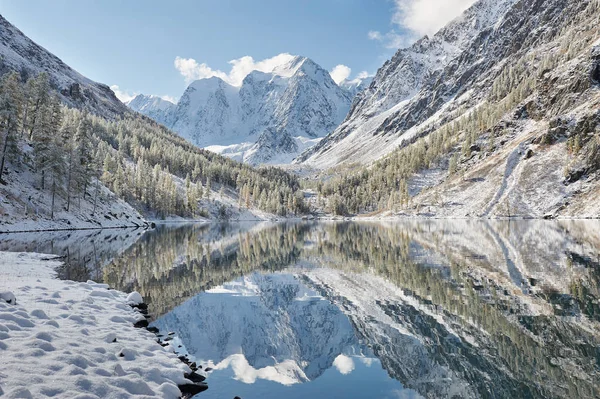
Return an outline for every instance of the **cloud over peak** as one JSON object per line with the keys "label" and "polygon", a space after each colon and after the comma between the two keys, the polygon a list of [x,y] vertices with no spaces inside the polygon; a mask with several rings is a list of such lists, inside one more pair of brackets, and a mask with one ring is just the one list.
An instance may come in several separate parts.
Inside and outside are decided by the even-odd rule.
{"label": "cloud over peak", "polygon": [[[174,64],[175,67],[184,78],[187,85],[196,80],[217,77],[230,84],[237,87],[241,86],[247,75],[254,71],[269,73],[276,71],[285,72],[281,69],[292,62],[296,56],[286,53],[282,53],[273,57],[258,61],[254,60],[252,56],[246,56],[227,62],[232,68],[227,72],[212,68],[205,63],[200,63],[194,59],[188,58],[176,57]],[[342,64],[337,64],[329,73],[337,85],[345,80],[349,79],[352,71],[350,67]],[[369,76],[368,72],[364,71],[358,74],[356,78],[363,79]]]}
{"label": "cloud over peak", "polygon": [[473,4],[477,0],[394,0],[394,10],[392,16],[391,21],[395,28],[385,33],[377,31],[369,31],[366,36],[371,40],[380,42],[387,48],[391,48],[395,49],[405,47],[424,35],[433,35],[452,20],[460,15]]}
{"label": "cloud over peak", "polygon": [[339,85],[344,80],[348,79],[351,73],[351,68],[345,65],[340,64],[336,66],[330,71],[330,76],[331,76],[335,83]]}
{"label": "cloud over peak", "polygon": [[184,78],[187,84],[195,80],[213,77],[217,77],[234,86],[240,86],[247,75],[253,71],[259,71],[267,73],[272,72],[277,68],[285,65],[293,60],[294,56],[287,53],[283,53],[273,57],[258,61],[255,61],[253,57],[247,56],[232,60],[228,62],[231,66],[230,72],[226,72],[212,68],[205,63],[198,63],[195,59],[189,58],[184,58],[177,56],[174,62],[175,67]]}
{"label": "cloud over peak", "polygon": [[473,4],[477,0],[395,0],[395,11],[392,17],[392,22],[399,26],[409,30],[420,36],[434,34],[452,20],[460,15]]}

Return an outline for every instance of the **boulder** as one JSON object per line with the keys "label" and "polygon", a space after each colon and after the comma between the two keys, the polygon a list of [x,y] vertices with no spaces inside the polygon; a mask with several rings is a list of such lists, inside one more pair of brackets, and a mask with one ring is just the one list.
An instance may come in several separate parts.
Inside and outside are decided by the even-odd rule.
{"label": "boulder", "polygon": [[16,298],[12,292],[8,291],[4,292],[0,292],[0,299],[12,305],[16,305]]}
{"label": "boulder", "polygon": [[207,378],[202,375],[194,372],[190,373],[185,373],[184,376],[187,379],[195,383],[200,383],[205,381],[206,379]]}
{"label": "boulder", "polygon": [[205,383],[199,383],[197,384],[187,384],[179,385],[178,387],[182,393],[182,397],[186,398],[190,398],[208,389],[208,385]]}
{"label": "boulder", "polygon": [[532,149],[528,149],[525,155],[525,159],[529,159],[533,157],[534,153]]}
{"label": "boulder", "polygon": [[147,320],[146,319],[142,319],[138,321],[134,324],[135,329],[136,328],[147,328],[149,324]]}
{"label": "boulder", "polygon": [[142,296],[137,291],[133,291],[135,292],[130,293],[127,298],[127,303],[133,305],[139,305],[143,303],[144,302]]}

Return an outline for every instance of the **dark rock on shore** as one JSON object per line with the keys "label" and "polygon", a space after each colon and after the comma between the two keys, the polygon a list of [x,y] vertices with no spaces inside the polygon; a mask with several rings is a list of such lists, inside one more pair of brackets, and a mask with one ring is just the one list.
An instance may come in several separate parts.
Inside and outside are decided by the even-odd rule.
{"label": "dark rock on shore", "polygon": [[195,383],[200,383],[205,381],[206,379],[206,377],[200,374],[193,372],[191,373],[186,373],[185,372],[184,377]]}
{"label": "dark rock on shore", "polygon": [[143,319],[138,321],[134,324],[135,329],[136,328],[147,328],[149,324],[147,319]]}
{"label": "dark rock on shore", "polygon": [[208,389],[208,385],[205,383],[199,383],[197,384],[187,384],[179,385],[178,387],[180,390],[182,394],[182,398],[190,398]]}

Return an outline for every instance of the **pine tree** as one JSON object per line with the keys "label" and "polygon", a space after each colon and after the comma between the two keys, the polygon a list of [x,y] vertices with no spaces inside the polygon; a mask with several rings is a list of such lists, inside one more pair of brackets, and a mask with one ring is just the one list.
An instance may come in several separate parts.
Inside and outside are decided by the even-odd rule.
{"label": "pine tree", "polygon": [[449,164],[449,172],[451,175],[455,173],[456,173],[458,164],[458,156],[457,154],[453,154],[450,159]]}
{"label": "pine tree", "polygon": [[206,199],[210,200],[211,194],[211,181],[209,177],[206,184],[205,195]]}

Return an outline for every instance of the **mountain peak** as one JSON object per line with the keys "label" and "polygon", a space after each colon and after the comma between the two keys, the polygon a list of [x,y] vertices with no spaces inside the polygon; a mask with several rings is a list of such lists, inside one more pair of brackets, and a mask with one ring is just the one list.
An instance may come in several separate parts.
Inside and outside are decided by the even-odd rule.
{"label": "mountain peak", "polygon": [[306,56],[285,55],[274,68],[262,68],[270,71],[254,70],[245,77],[240,86],[234,86],[218,77],[196,80],[188,87],[176,106],[171,109],[169,115],[164,114],[164,109],[153,109],[150,99],[145,98],[143,103],[148,106],[140,107],[141,100],[131,102],[131,106],[161,123],[172,129],[195,144],[253,164],[277,162],[288,163],[299,153],[334,129],[344,118],[349,110],[353,91],[336,85],[328,72]]}
{"label": "mountain peak", "polygon": [[149,95],[139,94],[131,100],[125,103],[126,105],[138,112],[143,112],[144,109],[149,109],[151,108],[155,110],[167,110],[176,105],[175,104],[158,96],[154,95]]}
{"label": "mountain peak", "polygon": [[290,60],[278,66],[273,69],[272,74],[279,76],[288,78],[294,75],[299,68],[305,63],[308,58],[303,56],[291,56]]}
{"label": "mountain peak", "polygon": [[232,86],[221,78],[217,76],[212,76],[206,78],[198,79],[192,82],[188,87],[189,88],[201,89],[203,90],[211,88],[215,89],[226,86]]}

